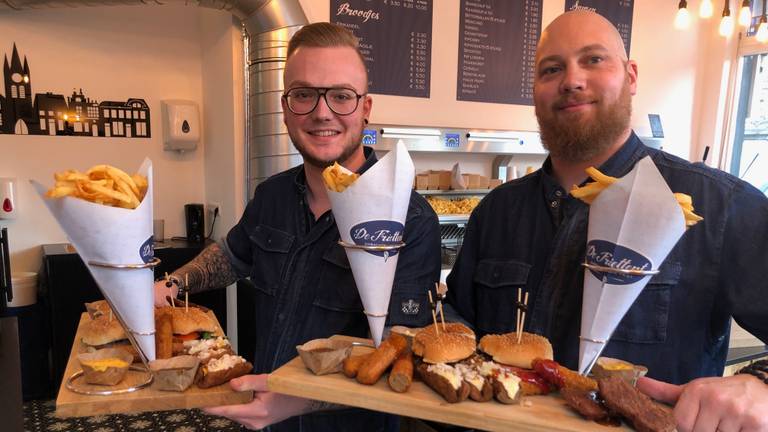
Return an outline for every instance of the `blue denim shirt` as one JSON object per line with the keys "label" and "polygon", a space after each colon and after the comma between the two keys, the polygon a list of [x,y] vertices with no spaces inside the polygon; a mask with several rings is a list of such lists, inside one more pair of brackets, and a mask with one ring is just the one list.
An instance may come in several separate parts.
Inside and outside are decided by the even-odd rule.
{"label": "blue denim shirt", "polygon": [[[605,174],[622,178],[643,156],[650,155],[673,192],[692,195],[695,212],[705,219],[687,230],[615,330],[603,354],[648,366],[649,376],[673,383],[683,383],[700,376],[722,375],[727,352],[731,316],[747,330],[768,342],[768,228],[768,201],[764,195],[748,184],[726,173],[646,147],[633,133],[620,150],[599,168]],[[551,173],[551,165],[548,159],[542,169],[496,188],[476,208],[468,223],[463,246],[448,281],[448,300],[459,314],[475,326],[479,334],[509,332],[515,329],[517,288],[521,287],[530,294],[524,330],[545,335],[552,343],[556,360],[573,369],[577,368],[582,296],[583,272],[589,207],[560,187]]]}
{"label": "blue denim shirt", "polygon": [[[269,373],[297,356],[296,346],[313,339],[340,334],[367,338],[369,328],[345,251],[338,243],[339,234],[332,212],[328,211],[315,221],[306,201],[306,180],[302,165],[269,178],[258,186],[241,219],[226,236],[225,250],[239,277],[250,277],[257,292],[254,313],[256,326],[254,373]],[[432,320],[426,291],[439,279],[440,263],[440,232],[436,214],[422,197],[414,193],[411,197],[403,237],[406,245],[399,254],[388,316],[388,325],[425,326]],[[330,411],[296,417],[270,427],[269,431],[398,431],[398,417],[356,409],[348,409],[341,411]],[[366,147],[366,161],[360,172],[364,171],[376,162],[375,153]]]}

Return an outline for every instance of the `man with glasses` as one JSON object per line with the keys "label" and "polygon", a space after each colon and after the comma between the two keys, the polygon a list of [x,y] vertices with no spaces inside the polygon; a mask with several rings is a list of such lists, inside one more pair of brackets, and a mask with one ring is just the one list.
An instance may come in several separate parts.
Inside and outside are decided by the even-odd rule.
{"label": "man with glasses", "polygon": [[[377,161],[372,149],[361,146],[362,131],[371,113],[372,99],[367,93],[368,76],[356,38],[344,28],[327,23],[316,23],[304,27],[294,35],[289,44],[284,76],[285,91],[282,97],[285,124],[294,145],[302,156],[304,164],[271,177],[258,186],[241,219],[221,243],[205,249],[198,257],[171,275],[171,293],[175,293],[189,275],[189,288],[192,292],[227,286],[240,278],[249,277],[255,288],[256,351],[253,374],[230,381],[235,390],[255,391],[255,399],[249,404],[211,408],[207,412],[228,417],[250,428],[264,428],[271,431],[398,431],[397,416],[338,406],[267,392],[267,374],[297,356],[295,346],[313,339],[339,334],[363,337],[368,336],[368,326],[345,251],[337,243],[339,235],[321,174],[324,168],[335,162],[361,174]],[[388,316],[388,325],[425,326],[432,320],[426,293],[440,277],[440,232],[436,214],[422,197],[412,193],[403,236],[406,246],[400,251]],[[162,280],[155,285],[156,303],[163,304],[169,289]]]}

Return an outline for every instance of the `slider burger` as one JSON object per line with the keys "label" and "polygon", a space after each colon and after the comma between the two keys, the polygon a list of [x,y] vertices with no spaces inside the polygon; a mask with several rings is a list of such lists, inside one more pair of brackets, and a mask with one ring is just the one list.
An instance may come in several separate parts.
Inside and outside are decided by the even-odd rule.
{"label": "slider burger", "polygon": [[417,366],[416,370],[422,380],[446,400],[451,403],[460,402],[470,396],[473,400],[482,401],[489,400],[493,395],[492,385],[467,364],[456,363],[467,359],[475,354],[476,344],[475,334],[472,330],[460,323],[446,323],[445,326],[437,323],[437,330],[434,324],[424,328],[414,336],[413,345],[413,354],[421,357],[422,363]]}
{"label": "slider burger", "polygon": [[[250,373],[254,366],[242,357],[235,355],[231,348],[229,341],[224,337],[216,335],[221,333],[218,326],[210,313],[205,312],[197,307],[170,307],[156,308],[156,342],[158,346],[167,346],[166,339],[172,337],[173,343],[173,355],[183,354],[197,356],[200,360],[201,365],[198,370],[196,380],[197,386],[201,388],[208,388],[222,384],[234,378]],[[168,329],[172,333],[171,337],[168,333]]]}
{"label": "slider burger", "polygon": [[552,346],[547,339],[539,335],[523,332],[519,344],[516,332],[502,334],[490,334],[481,338],[478,347],[481,351],[490,356],[497,365],[496,369],[487,364],[482,366],[481,373],[485,376],[505,376],[512,373],[520,379],[520,387],[522,395],[532,395],[545,394],[550,391],[550,387],[545,379],[532,370],[536,359],[544,359],[551,360],[553,356]]}
{"label": "slider burger", "polygon": [[95,318],[83,323],[81,330],[82,342],[86,347],[85,352],[94,352],[101,349],[108,348],[119,348],[124,350],[133,356],[134,362],[140,358],[137,351],[130,343],[124,330],[118,320],[112,316],[112,318],[108,315],[100,315]]}

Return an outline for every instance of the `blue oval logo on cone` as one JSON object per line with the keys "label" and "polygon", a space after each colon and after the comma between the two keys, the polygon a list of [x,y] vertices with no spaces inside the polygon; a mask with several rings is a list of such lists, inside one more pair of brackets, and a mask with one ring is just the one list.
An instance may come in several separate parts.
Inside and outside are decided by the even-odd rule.
{"label": "blue oval logo on cone", "polygon": [[[652,270],[652,265],[649,259],[643,255],[631,249],[603,240],[593,240],[587,243],[586,258],[586,262],[589,264],[620,270],[631,270],[648,271]],[[606,271],[600,271],[589,268],[589,271],[597,278],[611,284],[620,285],[626,285],[634,283],[640,280],[647,275],[631,275]]]}
{"label": "blue oval logo on cone", "polygon": [[[376,220],[363,222],[354,226],[350,230],[350,236],[356,245],[373,246],[395,245],[401,243],[403,238],[403,225],[399,222],[387,220]],[[397,255],[399,249],[394,249],[386,251],[365,251],[377,256],[385,257],[385,258]]]}
{"label": "blue oval logo on cone", "polygon": [[145,264],[150,262],[154,257],[154,240],[152,235],[140,246],[140,256],[142,260]]}

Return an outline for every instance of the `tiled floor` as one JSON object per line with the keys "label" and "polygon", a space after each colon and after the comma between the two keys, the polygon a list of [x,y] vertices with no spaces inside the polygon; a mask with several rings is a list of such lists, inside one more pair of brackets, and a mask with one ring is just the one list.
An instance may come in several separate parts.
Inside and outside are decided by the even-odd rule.
{"label": "tiled floor", "polygon": [[61,431],[106,432],[127,432],[150,431],[185,432],[208,431],[240,431],[245,429],[225,418],[209,416],[197,409],[172,411],[152,412],[130,415],[109,415],[79,418],[59,419],[53,416],[55,408],[55,401],[32,401],[24,403],[24,431],[35,432]]}

